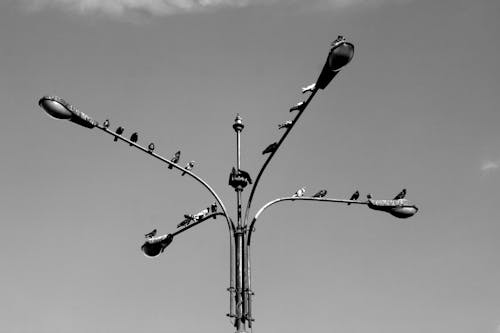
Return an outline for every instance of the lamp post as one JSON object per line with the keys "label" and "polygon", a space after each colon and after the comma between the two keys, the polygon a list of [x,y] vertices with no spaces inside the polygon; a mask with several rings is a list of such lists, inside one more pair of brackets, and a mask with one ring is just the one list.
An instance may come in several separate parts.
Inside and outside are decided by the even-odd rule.
{"label": "lamp post", "polygon": [[[236,135],[236,166],[232,168],[229,178],[229,184],[236,191],[236,224],[230,217],[222,201],[214,190],[202,179],[191,170],[192,166],[181,167],[177,164],[179,157],[169,160],[154,152],[154,144],[150,144],[147,148],[137,144],[137,137],[125,138],[121,126],[114,132],[109,129],[109,121],[100,124],[61,98],[53,96],[45,96],[40,99],[39,104],[50,116],[59,119],[66,119],[90,129],[97,128],[114,137],[115,141],[120,140],[167,164],[169,169],[174,169],[189,176],[207,189],[216,201],[214,205],[194,215],[185,215],[186,220],[177,225],[180,229],[175,232],[159,236],[154,234],[148,235],[141,249],[146,256],[155,257],[163,253],[176,236],[209,219],[223,216],[227,223],[229,234],[230,256],[230,277],[229,288],[230,304],[228,316],[234,320],[234,326],[237,333],[242,333],[251,331],[254,319],[252,315],[252,302],[250,253],[251,239],[255,224],[265,209],[280,202],[289,201],[305,201],[326,202],[330,203],[364,205],[374,210],[386,212],[398,218],[406,218],[412,216],[418,211],[417,207],[411,204],[405,198],[398,198],[394,200],[374,200],[370,198],[365,201],[327,198],[323,194],[319,197],[304,197],[302,191],[293,196],[275,199],[264,205],[256,214],[253,219],[249,221],[249,215],[254,195],[260,180],[267,166],[318,91],[324,89],[340,71],[345,66],[351,61],[354,53],[354,46],[340,35],[333,43],[322,70],[316,82],[304,88],[302,93],[310,93],[307,99],[292,107],[290,111],[298,111],[294,118],[280,125],[285,130],[280,139],[267,147],[263,153],[268,155],[255,180],[251,179],[250,174],[242,169],[240,156],[241,134],[244,128],[242,119],[238,114],[233,125]],[[243,217],[241,197],[243,191],[248,185],[252,185]],[[217,213],[217,207],[222,211]]]}

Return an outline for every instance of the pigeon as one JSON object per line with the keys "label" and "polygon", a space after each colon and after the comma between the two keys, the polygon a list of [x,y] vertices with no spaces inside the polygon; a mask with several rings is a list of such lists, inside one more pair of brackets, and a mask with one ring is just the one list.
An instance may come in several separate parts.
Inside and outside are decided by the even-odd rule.
{"label": "pigeon", "polygon": [[316,89],[316,84],[314,83],[312,84],[308,85],[310,86],[304,87],[302,89],[302,93],[311,92]]}
{"label": "pigeon", "polygon": [[321,198],[326,196],[327,192],[327,190],[323,189],[319,191],[312,196],[314,198]]}
{"label": "pigeon", "polygon": [[293,197],[302,197],[304,194],[306,190],[304,189],[306,188],[301,188],[299,189],[298,189],[294,195],[291,196]]}
{"label": "pigeon", "polygon": [[265,154],[275,152],[278,147],[278,142],[275,142],[271,144],[262,152],[263,156]]}
{"label": "pigeon", "polygon": [[232,169],[230,173],[229,178],[229,179],[228,183],[231,187],[233,183],[236,176],[237,176],[236,169],[235,167],[232,167]]}
{"label": "pigeon", "polygon": [[294,111],[300,111],[304,108],[305,104],[305,103],[306,102],[302,101],[300,102],[291,108],[290,109],[289,111],[291,112]]}
{"label": "pigeon", "polygon": [[155,148],[155,146],[153,142],[151,142],[148,147],[148,150],[151,154]]}
{"label": "pigeon", "polygon": [[[189,171],[190,169],[191,171],[194,166],[195,161],[191,161],[188,163],[187,164],[184,169]],[[182,176],[184,176],[186,172],[184,172],[183,171]]]}
{"label": "pigeon", "polygon": [[150,233],[145,234],[145,238],[151,238],[155,236],[157,232],[157,229],[153,229]]}
{"label": "pigeon", "polygon": [[207,209],[204,209],[196,214],[193,215],[193,220],[197,221],[202,218],[209,214],[209,208],[205,208]]}
{"label": "pigeon", "polygon": [[[130,140],[131,142],[136,143],[138,140],[138,134],[139,133],[135,132],[131,135]],[[132,146],[132,144],[129,145]]]}
{"label": "pigeon", "polygon": [[[351,196],[349,200],[358,200],[360,193],[359,195],[359,191],[356,190]],[[348,205],[352,204],[350,203],[346,204]]]}
{"label": "pigeon", "polygon": [[106,119],[103,124],[104,129],[105,128],[108,128],[110,124],[109,119]]}
{"label": "pigeon", "polygon": [[371,200],[372,198],[372,196],[369,192],[366,197],[367,197],[368,200]]}
{"label": "pigeon", "polygon": [[[115,132],[118,136],[119,135],[123,134],[124,130],[123,127],[119,126],[116,130]],[[114,141],[116,142],[118,139],[115,135]]]}
{"label": "pigeon", "polygon": [[406,195],[406,189],[403,189],[402,191],[395,196],[393,200],[395,200],[404,199]]}
{"label": "pigeon", "polygon": [[[177,151],[174,155],[172,159],[171,158],[170,162],[175,163],[175,164],[179,162],[181,154],[181,151]],[[167,167],[170,169],[174,168],[170,165]]]}
{"label": "pigeon", "polygon": [[191,215],[186,214],[185,216],[184,214],[184,218],[186,218],[178,224],[177,227],[178,228],[189,225],[189,223],[193,220],[193,216]]}
{"label": "pigeon", "polygon": [[291,127],[293,125],[293,121],[291,120],[289,120],[283,123],[278,125],[278,129],[281,129],[286,128],[284,129]]}
{"label": "pigeon", "polygon": [[[217,203],[213,203],[210,207],[211,214],[212,213],[216,213],[217,211]],[[215,216],[214,217],[215,219]]]}
{"label": "pigeon", "polygon": [[249,184],[252,184],[252,180],[249,173],[245,171],[240,169],[239,172],[240,176],[241,176],[247,180]]}
{"label": "pigeon", "polygon": [[332,47],[336,46],[341,43],[346,41],[344,37],[340,35],[339,35],[336,40],[334,40],[331,44]]}

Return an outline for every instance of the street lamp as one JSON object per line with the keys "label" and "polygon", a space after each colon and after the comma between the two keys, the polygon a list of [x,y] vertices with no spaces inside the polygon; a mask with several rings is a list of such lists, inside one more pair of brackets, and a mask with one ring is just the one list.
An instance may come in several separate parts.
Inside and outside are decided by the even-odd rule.
{"label": "street lamp", "polygon": [[151,237],[147,239],[145,243],[140,248],[147,257],[155,257],[164,252],[165,248],[173,241],[173,237],[171,233],[166,235],[155,237]]}
{"label": "street lamp", "polygon": [[[230,255],[229,310],[228,316],[234,320],[234,325],[237,333],[244,333],[252,329],[254,319],[252,313],[251,267],[250,260],[251,236],[255,229],[255,224],[262,212],[267,208],[277,203],[287,201],[308,201],[344,204],[365,205],[374,210],[386,212],[398,218],[407,218],[418,212],[418,208],[399,196],[397,200],[375,200],[370,197],[365,201],[325,198],[326,191],[321,191],[319,196],[304,196],[304,190],[299,191],[294,196],[278,198],[269,202],[258,211],[251,221],[249,215],[254,195],[264,171],[317,92],[324,89],[332,80],[352,59],[355,47],[340,35],[332,44],[326,61],[316,82],[302,89],[303,93],[311,92],[307,99],[293,106],[290,111],[298,111],[294,118],[279,125],[278,129],[286,129],[280,138],[269,146],[262,152],[268,156],[253,182],[249,173],[241,168],[240,148],[241,142],[241,132],[245,129],[241,118],[238,114],[232,127],[236,134],[236,166],[231,169],[228,184],[236,191],[236,221],[231,219],[222,201],[214,190],[202,179],[192,171],[193,164],[189,164],[184,167],[178,165],[180,150],[169,160],[157,154],[153,142],[146,147],[139,145],[136,135],[128,139],[123,136],[124,129],[120,126],[114,132],[109,129],[109,119],[101,125],[61,98],[53,96],[43,96],[38,103],[50,116],[59,119],[66,119],[88,128],[97,128],[114,137],[114,141],[122,141],[167,164],[168,168],[177,171],[182,175],[186,174],[208,190],[216,202],[198,213],[184,215],[185,220],[178,224],[178,231],[156,237],[156,229],[148,235],[140,250],[148,257],[155,257],[163,253],[176,236],[210,219],[223,216],[227,223],[229,234]],[[242,192],[250,184],[251,188],[244,214],[242,207]],[[360,195],[356,192],[356,199]]]}
{"label": "street lamp", "polygon": [[326,61],[318,79],[317,78],[316,87],[319,89],[324,89],[339,72],[342,68],[348,64],[352,60],[354,53],[354,45],[346,41],[343,36],[338,36],[338,38],[332,43],[332,47],[329,53]]}
{"label": "street lamp", "polygon": [[85,127],[89,128],[93,128],[98,125],[96,121],[67,102],[63,99],[59,97],[55,96],[44,96],[39,100],[39,104],[51,117],[58,119],[66,119]]}

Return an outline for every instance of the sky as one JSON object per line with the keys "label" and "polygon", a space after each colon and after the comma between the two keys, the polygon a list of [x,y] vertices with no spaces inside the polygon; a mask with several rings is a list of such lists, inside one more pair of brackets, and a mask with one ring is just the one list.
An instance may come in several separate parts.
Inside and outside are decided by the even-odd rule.
{"label": "sky", "polygon": [[328,54],[330,42],[342,35],[355,45],[355,56],[325,90],[320,90],[269,165],[256,192],[251,215],[269,200],[292,194],[302,186],[310,194],[324,187],[331,198],[346,198],[356,190],[385,200],[406,187],[409,199],[421,209],[416,216],[404,221],[362,206],[287,201],[263,212],[252,240],[252,273],[254,333],[315,331],[353,333],[500,333],[500,160],[499,101],[500,3],[496,0],[307,0],[9,0],[0,2],[0,98],[2,105],[0,128],[0,264],[0,328],[2,332],[23,333],[194,332],[235,331],[226,315],[229,309],[229,242],[224,219],[211,220],[177,237],[163,255],[149,259],[139,251],[146,233],[157,227],[159,234],[174,232],[184,213],[196,213],[215,201],[206,190],[191,179],[167,169],[165,165],[99,131],[48,117],[36,104],[43,94],[59,95],[101,123],[109,117],[112,129],[123,125],[126,137],[137,130],[140,144],[156,143],[156,152],[168,158],[181,149],[181,163],[196,160],[194,171],[216,190],[231,214],[235,214],[235,193],[227,184],[228,174],[236,162],[234,119],[239,112],[245,125],[241,140],[242,168],[255,177],[264,160],[261,150],[281,136],[276,125],[290,118],[289,108],[304,98],[300,88],[315,81]]}

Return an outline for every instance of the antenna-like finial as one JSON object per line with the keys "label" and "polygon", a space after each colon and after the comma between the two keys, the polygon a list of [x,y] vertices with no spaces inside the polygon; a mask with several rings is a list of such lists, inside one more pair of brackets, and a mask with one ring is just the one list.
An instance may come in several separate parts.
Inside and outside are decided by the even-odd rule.
{"label": "antenna-like finial", "polygon": [[242,122],[242,119],[238,113],[235,119],[235,123],[233,125],[233,129],[238,132],[241,132],[243,130],[244,126]]}

